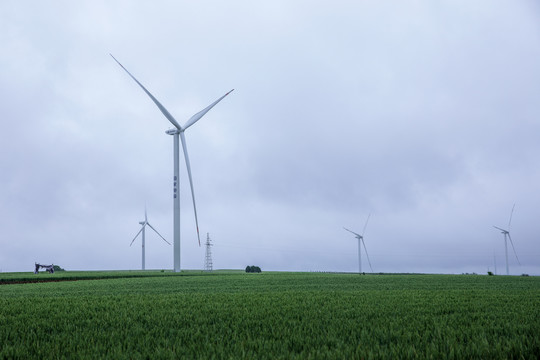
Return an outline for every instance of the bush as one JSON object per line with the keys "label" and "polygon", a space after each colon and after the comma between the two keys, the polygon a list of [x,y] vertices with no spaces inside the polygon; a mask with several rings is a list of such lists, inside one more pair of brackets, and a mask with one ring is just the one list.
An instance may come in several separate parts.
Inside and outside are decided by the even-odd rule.
{"label": "bush", "polygon": [[252,265],[253,266],[247,266],[245,270],[247,274],[248,273],[260,273],[261,271],[260,267]]}
{"label": "bush", "polygon": [[58,271],[64,271],[66,270],[57,265],[53,265],[53,268],[55,272]]}
{"label": "bush", "polygon": [[493,272],[489,271],[488,270],[488,275],[491,276],[495,275],[494,274]]}

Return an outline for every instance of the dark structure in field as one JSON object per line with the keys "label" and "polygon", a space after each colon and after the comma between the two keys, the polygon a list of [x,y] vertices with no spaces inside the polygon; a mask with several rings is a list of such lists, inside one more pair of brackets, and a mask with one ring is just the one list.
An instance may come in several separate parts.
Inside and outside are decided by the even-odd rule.
{"label": "dark structure in field", "polygon": [[38,274],[40,268],[42,268],[46,270],[48,272],[52,274],[55,271],[54,266],[53,264],[49,265],[44,265],[36,263],[35,264],[35,268],[34,273],[37,274]]}

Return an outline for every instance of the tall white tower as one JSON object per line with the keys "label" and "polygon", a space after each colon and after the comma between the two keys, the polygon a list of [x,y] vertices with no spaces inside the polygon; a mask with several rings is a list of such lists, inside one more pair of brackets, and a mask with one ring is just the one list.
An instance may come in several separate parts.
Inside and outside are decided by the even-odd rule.
{"label": "tall white tower", "polygon": [[209,238],[209,233],[207,233],[207,239],[205,244],[206,246],[205,263],[204,270],[207,271],[212,271],[213,269],[212,257],[211,250],[211,245],[212,247],[210,236]]}

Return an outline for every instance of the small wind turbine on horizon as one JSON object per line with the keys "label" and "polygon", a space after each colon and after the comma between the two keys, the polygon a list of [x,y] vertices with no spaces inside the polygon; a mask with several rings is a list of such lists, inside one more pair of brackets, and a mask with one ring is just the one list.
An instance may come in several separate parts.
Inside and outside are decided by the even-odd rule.
{"label": "small wind turbine on horizon", "polygon": [[195,219],[198,242],[200,247],[200,238],[195,198],[190,163],[188,155],[184,131],[199,120],[210,110],[225,97],[231,93],[234,88],[202,110],[195,114],[182,126],[177,121],[169,112],[141,83],[111,54],[110,55],[140,87],[151,99],[163,114],[175,128],[166,131],[166,134],[172,135],[174,139],[174,166],[173,189],[173,224],[173,236],[174,272],[181,272],[180,259],[180,198],[178,190],[179,176],[179,137],[181,141],[191,190]]}
{"label": "small wind turbine on horizon", "polygon": [[363,245],[366,255],[371,271],[372,273],[373,271],[369,257],[366,246],[365,247],[364,236],[365,232],[371,214],[369,214],[363,229],[362,234],[362,235],[356,233],[344,227],[345,230],[355,235],[355,236],[358,240],[358,254],[359,270],[359,274],[363,273],[362,272],[361,257],[361,247],[363,243]]}
{"label": "small wind turbine on horizon", "polygon": [[505,247],[506,269],[506,275],[509,275],[509,269],[508,254],[507,243],[509,238],[514,253],[519,265],[521,265],[518,257],[510,234],[510,228],[513,214],[515,206],[515,203],[512,208],[508,225],[508,229],[499,228],[501,227],[493,226],[493,227],[499,230],[500,230],[504,237]]}
{"label": "small wind turbine on horizon", "polygon": [[138,233],[135,236],[130,244],[131,247],[132,245],[135,240],[141,233],[142,231],[142,270],[145,270],[145,227],[148,226],[167,243],[171,245],[152,225],[148,222],[146,206],[145,209],[145,217],[144,221],[138,223],[142,225],[142,226]]}

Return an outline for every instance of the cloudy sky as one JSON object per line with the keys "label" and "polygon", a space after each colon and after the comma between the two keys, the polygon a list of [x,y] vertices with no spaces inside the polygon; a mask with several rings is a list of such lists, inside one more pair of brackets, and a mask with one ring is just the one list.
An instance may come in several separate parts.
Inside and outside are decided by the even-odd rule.
{"label": "cloudy sky", "polygon": [[[536,1],[186,1],[5,1],[0,2],[0,225],[0,271],[32,271],[34,262],[53,263],[72,270],[140,269],[140,238],[130,247],[147,207],[150,223],[172,242],[172,137],[164,133],[172,127],[146,95],[109,56],[110,52],[168,108],[181,124],[230,89],[236,90],[186,132],[203,241],[211,233],[214,268],[243,268],[254,263],[264,270],[322,271],[358,271],[357,241],[343,226],[360,233],[370,212],[365,241],[374,272],[483,273],[505,273],[504,238],[493,226],[507,227],[512,206],[516,204],[510,229],[519,263],[509,245],[510,274],[540,274],[540,7]],[[198,246],[185,163],[181,159],[182,269],[203,269],[205,248]],[[172,269],[172,248],[152,233],[147,233],[146,266],[153,269]],[[365,256],[362,270],[370,271]]]}

